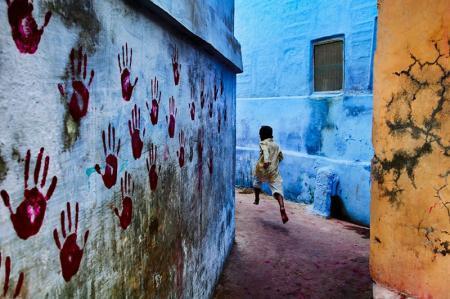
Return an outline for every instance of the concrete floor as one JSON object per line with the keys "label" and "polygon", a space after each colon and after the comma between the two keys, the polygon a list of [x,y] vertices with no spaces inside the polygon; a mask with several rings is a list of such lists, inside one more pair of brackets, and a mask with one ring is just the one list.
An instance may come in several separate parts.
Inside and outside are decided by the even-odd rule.
{"label": "concrete floor", "polygon": [[334,219],[327,220],[311,214],[306,206],[289,202],[285,204],[290,221],[283,225],[281,221],[277,202],[270,197],[263,195],[259,206],[253,205],[253,194],[242,194],[241,190],[236,191],[236,236],[234,246],[216,289],[214,298],[344,298],[372,298],[372,285],[368,267],[369,244],[369,229]]}

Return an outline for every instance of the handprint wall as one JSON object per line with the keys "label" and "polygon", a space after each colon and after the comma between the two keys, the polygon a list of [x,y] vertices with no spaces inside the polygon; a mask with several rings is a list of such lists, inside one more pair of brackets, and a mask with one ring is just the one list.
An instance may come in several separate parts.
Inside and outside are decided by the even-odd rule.
{"label": "handprint wall", "polygon": [[[0,17],[6,25],[0,35],[8,44],[2,44],[0,54],[0,82],[11,82],[11,104],[0,112],[2,120],[16,115],[11,121],[0,122],[0,147],[5,173],[0,181],[2,236],[0,241],[6,297],[52,297],[66,295],[72,297],[110,296],[114,289],[118,296],[137,297],[145,291],[149,296],[198,295],[210,293],[212,289],[194,290],[192,284],[195,274],[185,272],[193,265],[203,266],[203,261],[193,260],[192,253],[206,237],[196,230],[194,223],[202,210],[200,202],[214,201],[211,194],[225,194],[221,184],[210,179],[210,159],[215,158],[213,176],[222,180],[221,171],[232,173],[230,163],[223,170],[218,159],[231,160],[232,150],[225,157],[214,151],[214,158],[208,149],[214,143],[227,144],[232,147],[232,134],[222,129],[218,135],[218,109],[224,105],[219,83],[212,80],[217,73],[231,74],[226,80],[233,82],[231,72],[197,47],[166,32],[170,32],[120,1],[93,2],[81,4],[77,1],[10,0],[2,3]],[[202,219],[213,228],[220,225],[222,210],[216,210],[203,214]],[[128,31],[115,25],[131,19],[132,13],[137,13],[135,21],[139,27],[131,26]],[[17,54],[16,68],[4,63],[6,52]],[[11,23],[8,17],[20,6],[23,12]],[[132,288],[119,287],[142,278],[149,278]],[[100,7],[121,16],[105,19]],[[205,104],[213,99],[214,116],[210,118]],[[205,100],[201,108],[201,83],[194,78],[206,78],[203,85]],[[81,16],[84,11],[91,11],[87,16],[96,16],[95,25],[89,27],[90,18]],[[189,209],[182,203],[190,196],[197,199]],[[214,263],[221,263],[226,250],[222,249]],[[216,270],[208,269],[204,275],[211,277],[217,275]],[[65,137],[68,133],[76,135],[67,146]],[[188,66],[193,69],[191,80],[187,72]],[[136,27],[144,30],[138,39]],[[205,133],[197,140],[199,128]],[[156,60],[157,47],[161,49]],[[195,82],[191,91],[189,82]],[[203,190],[198,192],[199,182]]]}

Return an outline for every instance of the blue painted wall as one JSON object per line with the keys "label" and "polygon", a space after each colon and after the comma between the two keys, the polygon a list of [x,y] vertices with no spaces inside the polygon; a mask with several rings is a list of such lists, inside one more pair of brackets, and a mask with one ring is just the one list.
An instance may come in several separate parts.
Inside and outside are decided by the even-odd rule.
{"label": "blue painted wall", "polygon": [[[286,198],[298,202],[313,203],[316,173],[318,168],[326,166],[334,168],[339,177],[338,193],[342,201],[344,213],[352,220],[369,226],[370,208],[370,160],[373,154],[371,139],[372,109],[372,68],[377,10],[375,0],[344,0],[340,1],[298,0],[236,0],[236,35],[242,46],[244,73],[237,76],[237,150],[236,185],[251,187],[253,166],[258,156],[258,131],[261,124],[273,126],[275,140],[280,144],[285,155],[285,160],[281,165]],[[342,92],[330,93],[313,93],[312,50],[315,41],[334,36],[342,37],[344,41],[344,87]]]}

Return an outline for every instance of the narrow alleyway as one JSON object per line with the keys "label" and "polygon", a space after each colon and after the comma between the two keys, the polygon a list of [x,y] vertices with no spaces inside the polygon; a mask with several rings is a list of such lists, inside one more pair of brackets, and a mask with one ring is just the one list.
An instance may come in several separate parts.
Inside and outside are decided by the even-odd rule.
{"label": "narrow alleyway", "polygon": [[283,225],[280,219],[277,202],[269,197],[263,195],[259,206],[253,205],[253,194],[245,194],[240,190],[236,190],[236,236],[233,248],[216,289],[215,298],[353,298],[371,298],[371,281],[368,264],[369,248],[369,229],[334,219],[326,220],[308,213],[307,206],[286,202],[286,207],[290,220],[287,224]]}

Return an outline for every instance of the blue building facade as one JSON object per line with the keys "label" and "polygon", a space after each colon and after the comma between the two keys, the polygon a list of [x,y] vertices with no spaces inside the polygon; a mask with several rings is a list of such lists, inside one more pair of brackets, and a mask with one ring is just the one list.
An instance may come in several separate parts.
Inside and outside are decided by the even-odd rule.
{"label": "blue building facade", "polygon": [[[281,166],[285,195],[288,200],[307,203],[312,203],[315,197],[317,172],[328,167],[338,178],[333,204],[337,206],[342,216],[360,224],[369,225],[370,215],[370,162],[373,152],[371,141],[372,119],[372,75],[377,23],[377,0],[269,0],[265,1],[251,0],[236,0],[236,36],[241,42],[244,68],[245,72],[237,77],[237,105],[236,128],[237,150],[236,185],[248,187],[252,186],[252,171],[259,152],[259,141],[258,130],[261,125],[271,125],[274,130],[274,139],[281,145],[285,158]],[[342,85],[337,90],[317,91],[318,76],[320,68],[318,55],[315,51],[320,44],[337,41],[342,44],[342,53],[338,53],[342,59]],[[339,65],[329,63],[328,67],[333,67],[339,71]],[[330,58],[323,58],[326,63]]]}

